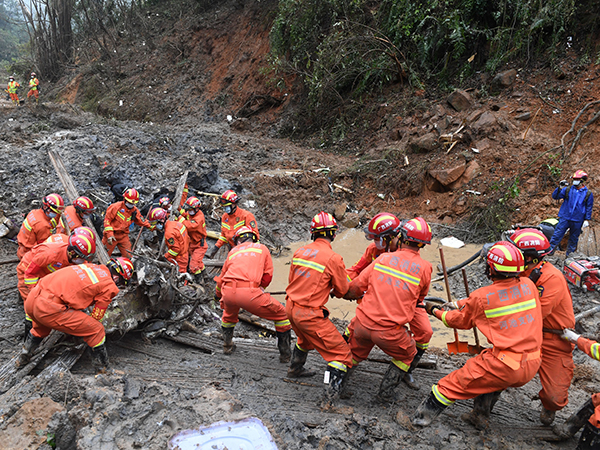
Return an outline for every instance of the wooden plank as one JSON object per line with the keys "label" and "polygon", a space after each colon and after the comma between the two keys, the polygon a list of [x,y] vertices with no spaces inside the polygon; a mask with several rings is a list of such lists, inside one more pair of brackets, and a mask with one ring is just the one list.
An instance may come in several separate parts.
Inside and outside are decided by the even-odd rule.
{"label": "wooden plank", "polygon": [[204,353],[213,354],[214,352],[219,346],[213,342],[209,342],[208,339],[204,338],[201,336],[191,332],[185,332],[181,331],[178,335],[174,336],[163,334],[163,338],[170,340],[193,347],[198,349]]}
{"label": "wooden plank", "polygon": [[[175,211],[179,211],[179,207],[182,197],[184,188],[187,181],[189,171],[185,171],[181,177],[179,181],[173,201],[173,207],[169,216],[168,220],[171,220],[173,218]],[[159,257],[164,254],[166,244],[164,238],[160,246],[159,252],[157,256]]]}
{"label": "wooden plank", "polygon": [[[71,201],[72,203],[79,195],[71,177],[67,171],[59,154],[53,150],[49,150],[48,153],[51,161],[64,188],[66,193]],[[101,264],[107,264],[110,258],[103,244],[99,234],[95,228],[90,218],[85,218],[84,221],[85,225],[96,232],[96,256]]]}

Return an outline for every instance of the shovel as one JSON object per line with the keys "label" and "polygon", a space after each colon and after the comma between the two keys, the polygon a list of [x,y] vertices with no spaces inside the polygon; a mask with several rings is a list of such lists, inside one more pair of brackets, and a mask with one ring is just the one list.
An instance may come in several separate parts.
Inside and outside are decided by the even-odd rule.
{"label": "shovel", "polygon": [[[469,354],[473,354],[473,355],[481,353],[485,348],[480,345],[480,341],[479,339],[477,327],[473,327],[474,336],[476,344],[474,345],[468,344]],[[466,271],[463,267],[462,273],[464,284],[466,295],[469,298],[470,294],[466,272]]]}
{"label": "shovel", "polygon": [[[468,342],[459,341],[458,333],[456,328],[453,328],[455,341],[447,343],[447,347],[450,354],[469,353],[469,347]],[[449,285],[448,276],[446,269],[445,261],[443,253],[443,250],[440,246],[439,250],[440,256],[443,272],[446,290],[447,291],[448,301],[452,303],[452,298]]]}

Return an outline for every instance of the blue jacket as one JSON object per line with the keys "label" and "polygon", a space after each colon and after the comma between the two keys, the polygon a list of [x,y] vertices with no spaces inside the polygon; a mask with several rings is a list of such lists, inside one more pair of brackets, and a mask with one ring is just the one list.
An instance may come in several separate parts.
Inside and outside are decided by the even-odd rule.
{"label": "blue jacket", "polygon": [[552,199],[565,199],[568,188],[570,190],[568,200],[564,201],[561,206],[558,214],[560,219],[563,219],[578,222],[582,222],[585,220],[591,220],[593,204],[593,195],[591,191],[586,203],[584,201],[589,189],[585,185],[582,189],[577,189],[573,186],[568,186],[562,189],[558,186],[552,194]]}

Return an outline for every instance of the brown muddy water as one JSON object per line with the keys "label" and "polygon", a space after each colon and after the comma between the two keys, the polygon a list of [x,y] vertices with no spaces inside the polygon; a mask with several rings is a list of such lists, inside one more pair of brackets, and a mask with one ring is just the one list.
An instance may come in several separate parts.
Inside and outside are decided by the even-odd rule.
{"label": "brown muddy water", "polygon": [[[434,239],[431,244],[421,250],[421,256],[433,264],[433,271],[432,278],[436,278],[437,266],[440,262],[439,247],[443,248],[444,256],[447,267],[451,267],[467,259],[480,249],[482,245],[468,244],[459,249],[440,246],[439,239]],[[354,263],[358,261],[364,252],[369,242],[365,239],[363,231],[356,229],[349,229],[337,235],[332,245],[333,249],[342,256],[347,267],[351,267]],[[289,245],[290,250],[283,253],[278,258],[273,258],[274,270],[274,277],[268,291],[284,291],[287,286],[290,262],[293,254],[300,247],[308,243],[307,241],[293,243]],[[356,302],[336,298],[332,298],[327,302],[327,307],[333,317],[349,321],[355,316]],[[445,327],[442,322],[434,318],[430,318],[434,334],[430,344],[432,347],[446,348],[447,342],[454,341],[453,330]],[[458,330],[460,340],[475,344],[474,336],[472,331]],[[431,288],[429,294],[430,295],[447,299],[445,287],[443,291],[438,291]],[[285,304],[285,295],[277,295],[277,299]],[[443,281],[436,284],[443,286]],[[484,342],[486,338],[480,335]]]}

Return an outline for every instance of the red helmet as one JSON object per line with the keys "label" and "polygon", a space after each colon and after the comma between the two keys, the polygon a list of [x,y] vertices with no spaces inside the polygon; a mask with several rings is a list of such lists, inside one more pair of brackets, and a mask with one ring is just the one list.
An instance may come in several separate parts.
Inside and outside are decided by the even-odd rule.
{"label": "red helmet", "polygon": [[200,208],[201,206],[201,201],[196,197],[191,196],[193,197],[189,197],[185,203],[184,208],[187,210],[196,210]]}
{"label": "red helmet", "polygon": [[82,234],[74,234],[69,235],[69,246],[67,247],[67,251],[72,251],[82,258],[87,259],[91,256],[95,254],[96,249],[96,245],[95,240],[88,237]]}
{"label": "red helmet", "polygon": [[32,77],[36,77],[36,73],[34,72],[32,72],[31,75]]}
{"label": "red helmet", "polygon": [[314,216],[311,222],[310,229],[311,234],[326,232],[332,232],[335,234],[339,228],[335,219],[331,214],[322,211]]}
{"label": "red helmet", "polygon": [[531,228],[525,228],[523,229],[519,229],[510,236],[510,241],[526,256],[536,259],[540,259],[549,253],[550,249],[550,243],[549,241],[542,231]]}
{"label": "red helmet", "polygon": [[43,199],[42,203],[44,208],[54,212],[59,215],[64,211],[65,207],[64,201],[60,195],[55,193],[53,193],[48,195]]}
{"label": "red helmet", "polygon": [[151,223],[154,222],[163,222],[167,220],[168,218],[169,213],[162,208],[153,208],[150,213],[148,219]]}
{"label": "red helmet", "polygon": [[588,175],[585,171],[581,170],[577,170],[573,175],[572,178],[575,179],[581,179],[585,181],[587,180],[588,176]]}
{"label": "red helmet", "polygon": [[86,226],[81,226],[83,227],[79,227],[72,231],[72,235],[81,235],[86,237],[92,240],[96,240],[96,235],[94,231],[90,228]]}
{"label": "red helmet", "polygon": [[92,213],[96,209],[93,204],[90,198],[83,196],[79,196],[73,203],[75,210],[82,215],[87,215]]}
{"label": "red helmet", "polygon": [[395,215],[386,212],[382,212],[373,217],[367,226],[364,230],[366,239],[371,240],[385,236],[396,236],[399,230],[398,229],[401,222]]}
{"label": "red helmet", "polygon": [[402,234],[402,238],[404,241],[413,242],[421,244],[431,244],[432,232],[430,227],[424,219],[420,217],[416,217],[416,218],[403,222],[400,230]]}
{"label": "red helmet", "polygon": [[115,271],[123,280],[126,286],[133,276],[134,270],[134,266],[130,259],[122,257],[117,257],[115,258],[111,258],[107,264],[107,266]]}
{"label": "red helmet", "polygon": [[487,252],[486,261],[492,275],[497,273],[509,277],[513,277],[517,276],[524,271],[524,260],[523,255],[517,247],[511,243],[506,241],[499,241],[492,246]]}
{"label": "red helmet", "polygon": [[129,203],[133,204],[137,204],[139,201],[139,194],[137,190],[133,188],[129,188],[131,189],[127,189],[123,195],[124,200]]}
{"label": "red helmet", "polygon": [[169,197],[167,196],[160,198],[158,202],[159,206],[164,209],[169,209],[169,208],[171,205],[171,201]]}
{"label": "red helmet", "polygon": [[243,226],[237,230],[234,236],[234,241],[237,243],[239,239],[244,239],[251,238],[253,242],[257,242],[258,241],[258,237],[255,231],[251,228],[247,226]]}
{"label": "red helmet", "polygon": [[231,190],[226,190],[222,195],[220,199],[220,201],[221,205],[226,206],[230,204],[235,204],[239,201],[239,197],[238,196],[235,192]]}

